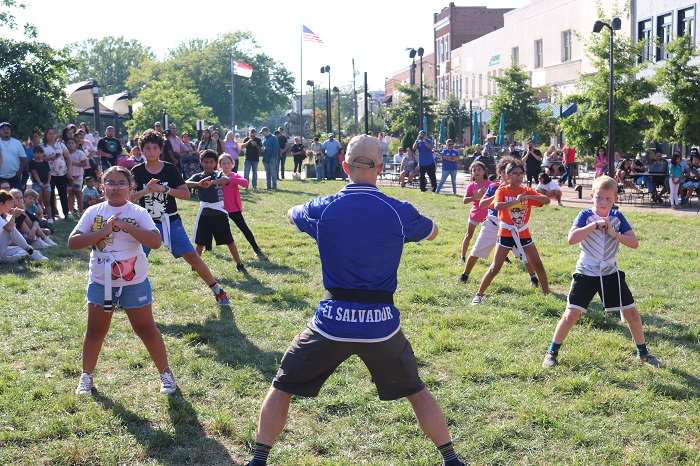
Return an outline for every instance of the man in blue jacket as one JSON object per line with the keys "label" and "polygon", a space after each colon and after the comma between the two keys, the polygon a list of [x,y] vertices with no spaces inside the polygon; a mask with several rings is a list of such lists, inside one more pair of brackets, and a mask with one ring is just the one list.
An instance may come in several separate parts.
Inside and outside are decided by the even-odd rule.
{"label": "man in blue jacket", "polygon": [[266,173],[266,184],[267,190],[277,190],[277,175],[279,171],[280,153],[280,146],[277,137],[270,133],[270,129],[264,126],[261,130],[261,134],[263,138],[263,162]]}
{"label": "man in blue jacket", "polygon": [[331,133],[328,140],[322,144],[322,148],[325,155],[324,164],[325,162],[325,173],[328,180],[335,180],[337,165],[336,157],[341,148],[340,143],[335,139],[335,135]]}
{"label": "man in blue jacket", "polygon": [[305,204],[292,207],[288,213],[289,220],[298,230],[311,236],[317,242],[322,268],[323,282],[326,292],[304,330],[296,337],[285,354],[262,406],[253,454],[248,466],[265,466],[271,446],[284,428],[292,396],[316,397],[328,377],[346,360],[353,355],[359,356],[368,368],[381,400],[408,399],[424,432],[433,442],[441,454],[444,466],[464,466],[455,453],[444,416],[439,406],[420,378],[414,353],[400,326],[400,312],[394,305],[393,295],[397,287],[397,272],[405,243],[434,239],[438,232],[437,226],[410,204],[387,196],[376,187],[376,181],[383,168],[378,139],[367,135],[354,136],[348,145],[342,168],[352,181],[337,193],[313,199]]}
{"label": "man in blue jacket", "polygon": [[419,184],[421,191],[425,192],[427,189],[427,183],[425,177],[426,173],[430,179],[431,189],[434,193],[437,187],[436,174],[435,157],[433,151],[433,141],[430,137],[426,137],[425,131],[421,130],[418,135],[418,137],[413,146],[413,150],[418,153],[419,163],[419,171],[420,175],[419,180]]}

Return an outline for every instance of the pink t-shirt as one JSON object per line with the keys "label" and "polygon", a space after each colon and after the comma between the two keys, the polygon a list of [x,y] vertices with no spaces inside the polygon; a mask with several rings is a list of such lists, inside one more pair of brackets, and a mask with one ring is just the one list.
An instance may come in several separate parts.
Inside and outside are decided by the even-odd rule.
{"label": "pink t-shirt", "polygon": [[239,186],[246,188],[248,187],[249,183],[243,176],[232,171],[228,176],[230,181],[227,185],[223,186],[224,202],[224,207],[226,211],[230,213],[242,211],[243,209],[241,197],[239,190]]}
{"label": "pink t-shirt", "polygon": [[[484,221],[488,213],[488,208],[483,208],[479,207],[479,201],[473,201],[473,204],[470,210],[469,217],[470,221],[480,223]],[[488,180],[483,180],[481,183],[473,182],[468,185],[466,189],[466,197],[472,197],[477,190],[482,189],[484,192],[490,186],[491,182]]]}

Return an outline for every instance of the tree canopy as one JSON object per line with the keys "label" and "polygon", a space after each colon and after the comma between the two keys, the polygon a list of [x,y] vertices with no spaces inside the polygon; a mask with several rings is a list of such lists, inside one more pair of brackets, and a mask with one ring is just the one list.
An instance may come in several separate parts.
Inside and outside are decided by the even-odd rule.
{"label": "tree canopy", "polygon": [[531,134],[539,128],[541,116],[539,111],[536,91],[530,85],[528,73],[516,65],[505,69],[503,76],[494,77],[497,87],[497,92],[491,101],[491,114],[489,125],[493,132],[499,128],[499,120],[502,112],[505,116],[505,133],[512,134],[519,130],[527,134]]}
{"label": "tree canopy", "polygon": [[[419,111],[420,91],[419,86],[403,84],[399,84],[396,89],[400,94],[399,98],[395,97],[395,101],[386,111],[386,119],[389,130],[393,133],[402,135],[406,132],[410,132],[419,127]],[[428,133],[431,133],[435,125],[434,120],[435,116],[434,105],[434,99],[430,96],[424,93],[424,113],[428,118]]]}
{"label": "tree canopy", "polygon": [[136,40],[128,40],[123,37],[115,37],[109,36],[98,40],[93,38],[66,46],[75,64],[71,72],[71,80],[76,81],[95,78],[101,88],[101,95],[108,95],[127,90],[126,83],[130,70],[139,66],[146,60],[152,60],[154,56],[151,50]]}
{"label": "tree canopy", "polygon": [[[638,63],[642,44],[632,44],[628,38],[617,36],[614,45],[614,78],[615,82],[614,103],[614,117],[615,149],[625,152],[643,150],[644,134],[651,126],[656,117],[658,109],[646,100],[655,92],[655,86],[648,78],[638,75],[645,65]],[[567,140],[573,143],[584,153],[594,153],[596,146],[607,145],[608,123],[609,67],[609,33],[606,29],[603,33],[594,35],[589,39],[588,52],[592,59],[595,69],[593,74],[581,77],[577,84],[577,92],[565,100],[570,103],[576,103],[579,111],[561,122]]]}
{"label": "tree canopy", "polygon": [[660,90],[668,101],[663,110],[666,114],[663,120],[667,124],[657,126],[656,136],[663,139],[667,138],[677,143],[700,144],[700,113],[697,108],[700,97],[700,66],[691,63],[691,59],[698,54],[688,35],[677,39],[668,46],[669,56],[657,70],[654,80]]}

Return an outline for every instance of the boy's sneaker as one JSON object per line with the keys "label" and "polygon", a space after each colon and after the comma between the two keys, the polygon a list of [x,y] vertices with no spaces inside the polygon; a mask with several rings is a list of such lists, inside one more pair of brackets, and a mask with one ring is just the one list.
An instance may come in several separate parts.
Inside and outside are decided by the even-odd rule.
{"label": "boy's sneaker", "polygon": [[469,276],[469,274],[466,274],[464,273],[460,275],[459,280],[462,283],[467,283]]}
{"label": "boy's sneaker", "polygon": [[484,297],[483,295],[477,293],[474,297],[471,302],[471,305],[479,305],[481,304]]}
{"label": "boy's sneaker", "polygon": [[226,293],[222,288],[219,292],[219,293],[215,294],[215,298],[218,304],[221,305],[229,305],[230,303],[229,299]]}
{"label": "boy's sneaker", "polygon": [[664,367],[662,363],[658,358],[651,354],[648,354],[644,356],[639,356],[639,360],[655,368],[659,368]]}
{"label": "boy's sneaker", "polygon": [[160,393],[170,395],[176,392],[177,389],[177,385],[171,372],[168,370],[160,374],[161,385],[160,386]]}
{"label": "boy's sneaker", "polygon": [[246,273],[247,271],[243,263],[240,263],[236,265],[236,269],[237,271],[242,273]]}
{"label": "boy's sneaker", "polygon": [[36,261],[42,261],[40,262],[48,261],[49,259],[40,253],[38,250],[34,249],[29,258]]}
{"label": "boy's sneaker", "polygon": [[538,288],[539,286],[539,281],[536,275],[532,275],[531,277],[530,275],[530,282],[533,288]]}
{"label": "boy's sneaker", "polygon": [[556,354],[549,352],[547,352],[542,363],[542,367],[545,368],[550,368],[554,367],[558,363]]}
{"label": "boy's sneaker", "polygon": [[74,392],[78,395],[91,395],[93,387],[93,379],[92,375],[87,373],[83,372],[80,377],[79,382]]}

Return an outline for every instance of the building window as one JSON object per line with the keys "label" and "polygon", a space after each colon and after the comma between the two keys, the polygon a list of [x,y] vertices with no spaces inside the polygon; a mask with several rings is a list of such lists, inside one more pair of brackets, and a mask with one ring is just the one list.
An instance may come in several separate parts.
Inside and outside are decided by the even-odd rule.
{"label": "building window", "polygon": [[543,68],[543,46],[542,39],[534,41],[534,69]]}
{"label": "building window", "polygon": [[562,31],[561,36],[561,41],[562,47],[561,54],[562,64],[570,61],[572,57],[572,30],[565,30],[567,31]]}
{"label": "building window", "polygon": [[668,53],[667,49],[668,45],[672,40],[673,34],[672,22],[674,17],[670,14],[657,17],[657,39],[658,43],[657,52],[657,61],[661,61],[668,58]]}
{"label": "building window", "polygon": [[470,97],[469,90],[470,90],[469,85],[469,78],[467,77],[465,77],[464,86],[464,88],[466,95],[467,98]]}
{"label": "building window", "polygon": [[643,42],[643,46],[641,60],[642,62],[647,61],[651,61],[654,59],[653,52],[654,43],[652,31],[652,19],[647,19],[649,20],[642,21],[638,23],[638,37],[637,35],[638,42]]}
{"label": "building window", "polygon": [[479,83],[478,85],[479,97],[483,96],[483,75],[481,74],[479,74]]}
{"label": "building window", "polygon": [[519,65],[519,47],[513,47],[511,51],[511,63],[514,67],[515,66]]}
{"label": "building window", "polygon": [[678,11],[678,37],[687,36],[691,37],[691,41],[694,41],[695,35],[695,9],[692,7]]}
{"label": "building window", "polygon": [[474,76],[472,76],[472,82],[471,93],[471,97],[474,98],[476,97],[476,77]]}

